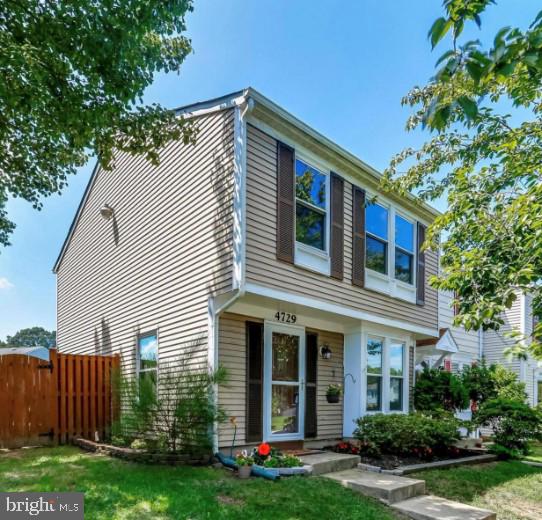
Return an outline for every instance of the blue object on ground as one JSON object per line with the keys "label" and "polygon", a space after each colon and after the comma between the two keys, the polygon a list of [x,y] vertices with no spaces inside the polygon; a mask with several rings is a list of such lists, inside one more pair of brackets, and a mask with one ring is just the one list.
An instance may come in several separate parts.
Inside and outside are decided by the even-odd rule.
{"label": "blue object on ground", "polygon": [[[261,467],[252,466],[251,475],[261,477],[270,480],[276,480],[280,479],[280,475],[274,473],[265,468]],[[216,452],[215,456],[220,462],[220,463],[226,467],[234,469],[239,469],[233,458],[226,456],[220,452]]]}

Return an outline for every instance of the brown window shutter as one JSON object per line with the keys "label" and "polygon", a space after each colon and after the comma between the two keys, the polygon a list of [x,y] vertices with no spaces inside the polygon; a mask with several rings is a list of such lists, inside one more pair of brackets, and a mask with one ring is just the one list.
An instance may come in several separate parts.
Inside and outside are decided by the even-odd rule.
{"label": "brown window shutter", "polygon": [[331,221],[330,250],[330,260],[331,266],[330,273],[331,277],[341,280],[343,279],[344,253],[344,180],[338,175],[332,172],[331,175],[331,205],[330,203],[331,211],[330,217]]}
{"label": "brown window shutter", "polygon": [[317,372],[318,350],[317,344],[318,342],[318,335],[315,333],[306,333],[306,363],[305,408],[305,438],[313,438],[317,436]]}
{"label": "brown window shutter", "polygon": [[283,261],[290,263],[294,263],[295,228],[295,183],[294,160],[294,149],[280,142],[277,142],[277,206],[276,253],[277,259]]}
{"label": "brown window shutter", "polygon": [[260,442],[263,438],[263,323],[246,322],[246,348],[247,366],[246,371],[247,375],[246,398],[246,442]]}
{"label": "brown window shutter", "polygon": [[352,284],[364,288],[365,276],[365,191],[356,186],[353,186],[353,207],[352,216],[353,220],[352,267]]}
{"label": "brown window shutter", "polygon": [[418,305],[425,305],[425,287],[426,283],[425,268],[425,252],[421,249],[425,241],[426,233],[426,226],[418,222],[417,225],[417,280],[416,303]]}

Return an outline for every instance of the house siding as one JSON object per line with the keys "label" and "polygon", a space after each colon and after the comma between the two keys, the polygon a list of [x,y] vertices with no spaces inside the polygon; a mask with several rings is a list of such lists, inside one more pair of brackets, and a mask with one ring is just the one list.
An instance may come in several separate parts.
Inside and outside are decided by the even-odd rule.
{"label": "house siding", "polygon": [[[137,333],[158,329],[160,365],[175,361],[181,352],[189,352],[195,363],[207,363],[208,297],[232,289],[233,111],[227,110],[195,119],[199,130],[197,145],[172,142],[160,152],[160,166],[154,167],[142,157],[123,154],[116,157],[113,171],[99,169],[57,272],[58,347],[61,352],[92,354],[122,353],[124,370],[129,372],[135,365],[135,346]],[[99,210],[105,202],[114,208],[114,219],[107,221],[101,218]]]}
{"label": "house siding", "polygon": [[[219,337],[218,354],[219,364],[227,369],[228,375],[228,380],[226,384],[219,387],[218,396],[218,402],[226,413],[227,421],[218,426],[219,446],[227,447],[233,443],[234,428],[229,418],[234,417],[237,424],[237,432],[234,445],[239,446],[246,445],[245,429],[246,425],[246,321],[263,322],[263,320],[225,312],[219,319]],[[343,399],[339,404],[327,403],[326,394],[327,386],[332,383],[337,384],[342,384],[343,376],[343,335],[338,333],[330,332],[307,328],[305,332],[314,332],[318,334],[318,344],[327,343],[332,351],[332,358],[326,361],[319,356],[317,360],[317,437],[306,440],[313,441],[342,438]]]}
{"label": "house siding", "polygon": [[452,304],[453,297],[452,293],[445,291],[439,292],[439,328],[448,328],[457,344],[459,349],[458,358],[465,360],[475,361],[479,358],[480,348],[479,331],[467,331],[462,327],[453,326],[454,312]]}
{"label": "house siding", "polygon": [[522,296],[518,291],[517,298],[511,308],[506,310],[503,316],[504,323],[497,332],[492,330],[484,332],[483,345],[483,350],[484,356],[488,364],[497,363],[501,364],[516,373],[519,379],[521,376],[521,361],[517,359],[508,359],[504,354],[505,349],[514,345],[514,340],[504,334],[513,330],[524,330],[521,322],[522,318],[521,303]]}
{"label": "house siding", "polygon": [[400,320],[421,326],[437,329],[438,323],[438,292],[429,286],[429,277],[437,273],[437,252],[426,252],[426,297],[424,306],[419,306],[373,291],[357,287],[352,284],[352,185],[345,180],[344,193],[344,280],[339,280],[309,271],[293,265],[278,261],[276,257],[276,196],[277,140],[251,125],[247,125],[247,183],[246,280],[269,288],[288,291],[307,297],[330,303],[349,307],[355,310],[367,312],[380,317]]}

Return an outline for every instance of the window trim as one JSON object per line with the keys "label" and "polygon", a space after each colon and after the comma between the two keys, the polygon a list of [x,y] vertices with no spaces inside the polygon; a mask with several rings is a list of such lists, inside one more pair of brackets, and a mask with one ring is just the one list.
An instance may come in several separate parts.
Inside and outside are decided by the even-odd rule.
{"label": "window trim", "polygon": [[[369,414],[384,413],[384,396],[385,392],[384,388],[385,384],[384,376],[385,372],[385,338],[377,335],[368,334],[365,339],[365,412]],[[368,368],[368,342],[371,340],[375,340],[381,342],[381,373],[377,374],[369,373]],[[380,377],[380,408],[377,410],[368,410],[367,408],[368,394],[367,396],[368,388],[368,377]]]}
{"label": "window trim", "polygon": [[[405,413],[405,392],[408,390],[404,387],[408,385],[409,373],[409,367],[407,366],[408,356],[406,352],[407,348],[407,342],[390,338],[388,345],[388,361],[389,365],[388,370],[389,377],[388,382],[388,387],[389,391],[387,404],[389,413]],[[391,351],[391,345],[401,345],[403,350],[402,357],[402,376],[392,376],[391,371],[391,359],[390,355]],[[391,379],[401,379],[401,386],[402,394],[401,392],[402,401],[400,410],[391,410]]]}
{"label": "window trim", "polygon": [[377,205],[386,210],[387,214],[387,232],[388,238],[384,238],[377,235],[367,230],[367,223],[368,221],[366,212],[368,204],[365,209],[365,228],[366,226],[365,233],[366,243],[364,252],[365,258],[365,265],[367,265],[367,236],[382,243],[386,245],[385,266],[385,272],[383,273],[374,270],[367,267],[365,268],[374,273],[388,278],[389,274],[390,264],[389,260],[390,254],[390,233],[391,229],[390,224],[390,215],[391,213],[389,205],[379,202],[375,202],[369,205]]}
{"label": "window trim", "polygon": [[[386,199],[375,193],[366,191],[367,200],[376,199],[378,204],[388,210],[388,242],[387,274],[380,273],[365,266],[365,288],[377,291],[392,297],[416,304],[417,272],[416,268],[418,257],[416,226],[417,219],[406,210],[397,207]],[[396,215],[413,224],[413,240],[414,250],[412,254],[413,262],[412,283],[407,283],[395,278],[395,255],[396,247],[403,250],[400,246],[396,246],[395,234],[396,232],[395,219]],[[366,230],[366,236],[375,236]],[[364,253],[366,256],[366,248]]]}
{"label": "window trim", "polygon": [[[136,371],[137,381],[139,385],[140,374],[153,371],[156,372],[156,387],[158,388],[159,375],[160,357],[159,351],[160,351],[159,329],[158,327],[148,330],[144,332],[140,332],[136,334]],[[141,369],[140,342],[140,340],[151,336],[155,336],[157,344],[157,364],[155,368],[151,368]]]}
{"label": "window trim", "polygon": [[[417,247],[416,222],[410,219],[399,210],[395,209],[394,212],[393,234],[394,232],[393,269],[393,277],[396,282],[403,284],[406,286],[411,286],[416,287],[416,264],[417,256],[416,251]],[[397,249],[406,254],[410,255],[412,258],[412,282],[408,283],[396,278],[395,274],[396,258],[396,253]],[[412,225],[412,238],[413,250],[409,251],[401,246],[397,245],[396,234],[397,234],[396,217],[400,217],[408,223]]]}
{"label": "window trim", "polygon": [[[325,176],[325,208],[321,208],[298,198],[296,193],[294,201],[294,230],[297,230],[297,206],[298,202],[308,208],[318,212],[325,216],[325,249],[323,250],[298,241],[296,234],[295,241],[294,264],[299,267],[330,276],[331,268],[329,247],[330,249],[330,234],[331,230],[330,213],[330,191],[331,169],[314,158],[295,148],[294,151],[294,171],[298,160]],[[297,176],[295,176],[295,182],[297,182]]]}
{"label": "window trim", "polygon": [[[362,405],[361,415],[368,415],[380,413],[389,414],[405,414],[409,412],[409,386],[410,376],[409,341],[405,338],[400,339],[396,337],[369,332],[362,335],[363,346],[362,365],[362,386],[361,384],[362,397],[361,401]],[[382,342],[382,369],[381,380],[382,384],[381,389],[381,405],[380,410],[367,410],[367,380],[370,375],[367,369],[368,368],[367,345],[370,340],[377,340]],[[390,403],[391,378],[390,369],[390,344],[403,344],[403,363],[402,390],[402,406],[401,410],[390,410]]]}

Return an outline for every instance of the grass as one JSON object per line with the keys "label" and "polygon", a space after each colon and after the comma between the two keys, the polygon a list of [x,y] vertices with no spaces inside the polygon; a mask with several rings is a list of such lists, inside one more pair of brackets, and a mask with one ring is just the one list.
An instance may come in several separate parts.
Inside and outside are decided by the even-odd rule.
{"label": "grass", "polygon": [[542,443],[537,443],[532,445],[532,453],[528,454],[530,455],[526,457],[526,460],[542,463]]}
{"label": "grass", "polygon": [[542,518],[542,469],[529,466],[524,464],[520,461],[490,463],[439,470],[424,471],[415,474],[416,478],[424,479],[429,493],[494,511],[499,520],[520,520]]}
{"label": "grass", "polygon": [[108,520],[225,519],[256,518],[260,520],[289,520],[313,518],[351,520],[391,520],[396,518],[390,510],[373,500],[356,494],[334,482],[314,477],[292,477],[276,482],[255,478],[243,482],[226,470],[210,468],[147,466],[122,461],[103,456],[85,453],[74,447],[58,447],[14,451],[0,455],[0,490],[6,491],[85,491],[85,519],[90,520]]}

